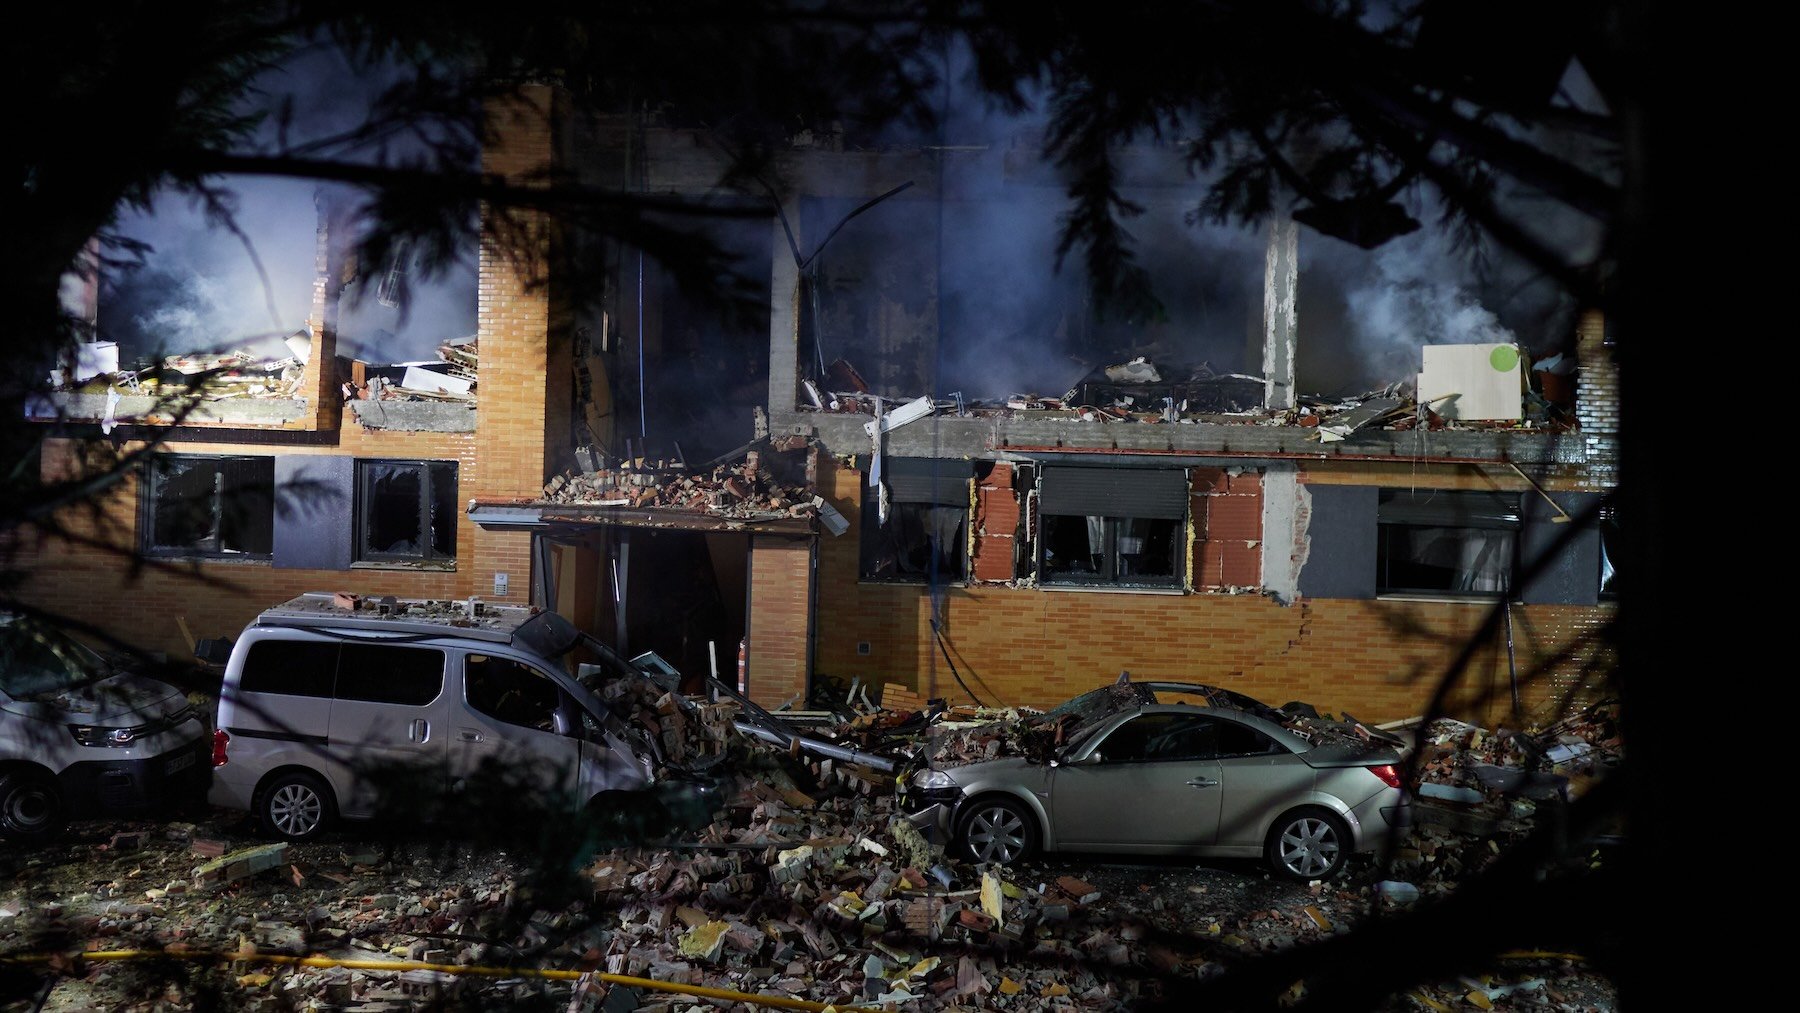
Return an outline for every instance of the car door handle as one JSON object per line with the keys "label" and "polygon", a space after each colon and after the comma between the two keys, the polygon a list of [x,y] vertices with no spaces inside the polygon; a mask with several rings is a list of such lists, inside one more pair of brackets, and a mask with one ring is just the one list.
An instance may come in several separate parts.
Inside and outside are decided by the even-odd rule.
{"label": "car door handle", "polygon": [[1202,778],[1195,778],[1185,782],[1188,786],[1196,788],[1205,788],[1217,786],[1220,782],[1214,779]]}
{"label": "car door handle", "polygon": [[477,731],[465,728],[461,730],[460,736],[463,742],[479,742],[483,740],[483,736]]}
{"label": "car door handle", "polygon": [[430,737],[430,725],[426,719],[415,719],[409,725],[409,738],[413,741],[421,743],[428,742]]}

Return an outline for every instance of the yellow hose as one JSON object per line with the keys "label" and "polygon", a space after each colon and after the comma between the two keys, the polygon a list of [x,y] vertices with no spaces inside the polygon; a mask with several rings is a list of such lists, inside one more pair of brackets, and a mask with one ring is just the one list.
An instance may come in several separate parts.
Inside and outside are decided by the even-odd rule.
{"label": "yellow hose", "polygon": [[51,955],[0,956],[0,963],[29,964],[48,963],[57,956],[83,961],[120,961],[146,959],[168,959],[282,964],[318,968],[342,967],[347,969],[398,972],[424,970],[457,975],[471,975],[500,978],[521,977],[561,980],[577,980],[585,975],[610,984],[805,1011],[810,1013],[872,1011],[874,1007],[843,1006],[784,996],[753,994],[695,985],[678,984],[603,972],[588,972],[549,968],[525,968],[427,963],[420,961],[392,961],[275,954],[247,951],[110,950]]}

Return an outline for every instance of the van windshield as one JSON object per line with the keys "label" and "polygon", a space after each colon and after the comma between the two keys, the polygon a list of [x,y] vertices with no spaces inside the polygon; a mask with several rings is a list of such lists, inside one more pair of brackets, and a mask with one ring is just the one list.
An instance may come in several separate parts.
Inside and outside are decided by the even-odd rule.
{"label": "van windshield", "polygon": [[90,649],[56,631],[22,617],[0,615],[0,691],[15,700],[39,700],[104,679],[114,673],[108,663]]}

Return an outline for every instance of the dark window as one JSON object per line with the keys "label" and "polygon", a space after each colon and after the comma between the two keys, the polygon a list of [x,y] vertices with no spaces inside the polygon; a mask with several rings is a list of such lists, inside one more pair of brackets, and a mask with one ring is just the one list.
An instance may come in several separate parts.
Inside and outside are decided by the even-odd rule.
{"label": "dark window", "polygon": [[466,700],[475,710],[505,723],[546,731],[555,731],[555,715],[560,703],[560,694],[556,686],[546,677],[527,666],[509,659],[469,654],[465,660]]}
{"label": "dark window", "polygon": [[240,689],[244,692],[327,698],[332,697],[339,647],[336,643],[282,640],[262,640],[253,644],[246,656],[240,676]]}
{"label": "dark window", "polygon": [[1514,589],[1520,512],[1518,495],[1480,492],[1410,490],[1381,490],[1378,509],[1377,592],[1382,593],[1416,593],[1476,597],[1501,597]]}
{"label": "dark window", "polygon": [[1180,469],[1045,467],[1040,481],[1038,508],[1040,530],[1037,539],[1040,582],[1051,585],[1180,586],[1189,493],[1186,472]]}
{"label": "dark window", "polygon": [[336,693],[337,699],[407,705],[424,705],[437,698],[442,689],[444,676],[444,652],[435,649],[376,644],[344,644],[339,659],[340,670]]}
{"label": "dark window", "polygon": [[359,461],[358,466],[358,559],[366,561],[453,561],[456,555],[457,499],[457,462]]}
{"label": "dark window", "polygon": [[1160,713],[1138,716],[1116,729],[1099,745],[1098,752],[1106,762],[1172,761],[1206,759],[1216,756],[1219,721],[1199,715]]}
{"label": "dark window", "polygon": [[1107,584],[1153,586],[1179,585],[1181,575],[1179,547],[1183,530],[1182,522],[1178,519],[1055,515],[1045,514],[1041,519],[1040,549],[1042,581],[1052,584]]}
{"label": "dark window", "polygon": [[273,544],[274,461],[272,457],[214,457],[160,454],[152,459],[145,473],[143,523],[145,550],[150,555],[270,558]]}
{"label": "dark window", "polygon": [[887,523],[880,521],[877,489],[865,486],[862,499],[860,548],[862,580],[915,583],[960,582],[966,579],[970,465],[966,462],[894,458],[887,460],[882,477],[888,490],[889,506]]}

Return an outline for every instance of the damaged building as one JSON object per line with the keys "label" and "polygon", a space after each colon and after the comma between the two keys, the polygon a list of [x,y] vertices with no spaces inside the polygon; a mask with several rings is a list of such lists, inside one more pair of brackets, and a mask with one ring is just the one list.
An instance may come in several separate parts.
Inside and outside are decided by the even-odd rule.
{"label": "damaged building", "polygon": [[[1027,296],[994,267],[1005,259],[976,241],[952,241],[951,222],[1009,228],[1021,206],[1062,192],[1029,144],[885,148],[807,133],[777,157],[784,188],[762,218],[734,217],[718,236],[769,289],[766,316],[725,320],[691,303],[668,275],[630,250],[606,253],[605,300],[577,303],[567,277],[539,285],[484,250],[476,336],[445,335],[440,366],[342,368],[333,343],[328,245],[322,241],[315,323],[292,397],[207,402],[173,432],[145,478],[113,499],[114,537],[233,581],[230,593],[160,569],[125,584],[120,560],[77,547],[41,563],[28,597],[106,626],[122,595],[138,599],[132,638],[165,649],[239,627],[266,604],[316,589],[539,603],[626,653],[655,649],[693,678],[712,672],[770,708],[856,681],[959,702],[1045,706],[1132,673],[1208,683],[1274,702],[1297,699],[1378,722],[1418,714],[1436,676],[1495,602],[1508,602],[1506,635],[1482,646],[1458,709],[1479,720],[1510,705],[1510,683],[1553,656],[1553,675],[1518,689],[1527,710],[1574,686],[1613,605],[1603,525],[1563,535],[1614,483],[1618,378],[1598,315],[1583,316],[1567,356],[1540,363],[1516,343],[1424,344],[1409,376],[1373,378],[1353,395],[1309,395],[1300,236],[1286,219],[1192,258],[1152,264],[1166,302],[1159,316],[1101,322],[1073,271]],[[710,195],[727,165],[696,130],[639,120],[576,122],[547,89],[504,111],[483,168],[523,179],[547,169],[655,194]],[[322,505],[226,524],[224,490],[323,489]],[[1173,207],[1193,194],[1188,176],[1126,157],[1125,183],[1153,206]],[[115,421],[127,441],[159,422],[102,405],[105,394],[65,392],[65,417]],[[76,432],[50,443],[46,472],[81,454],[97,434]]]}

